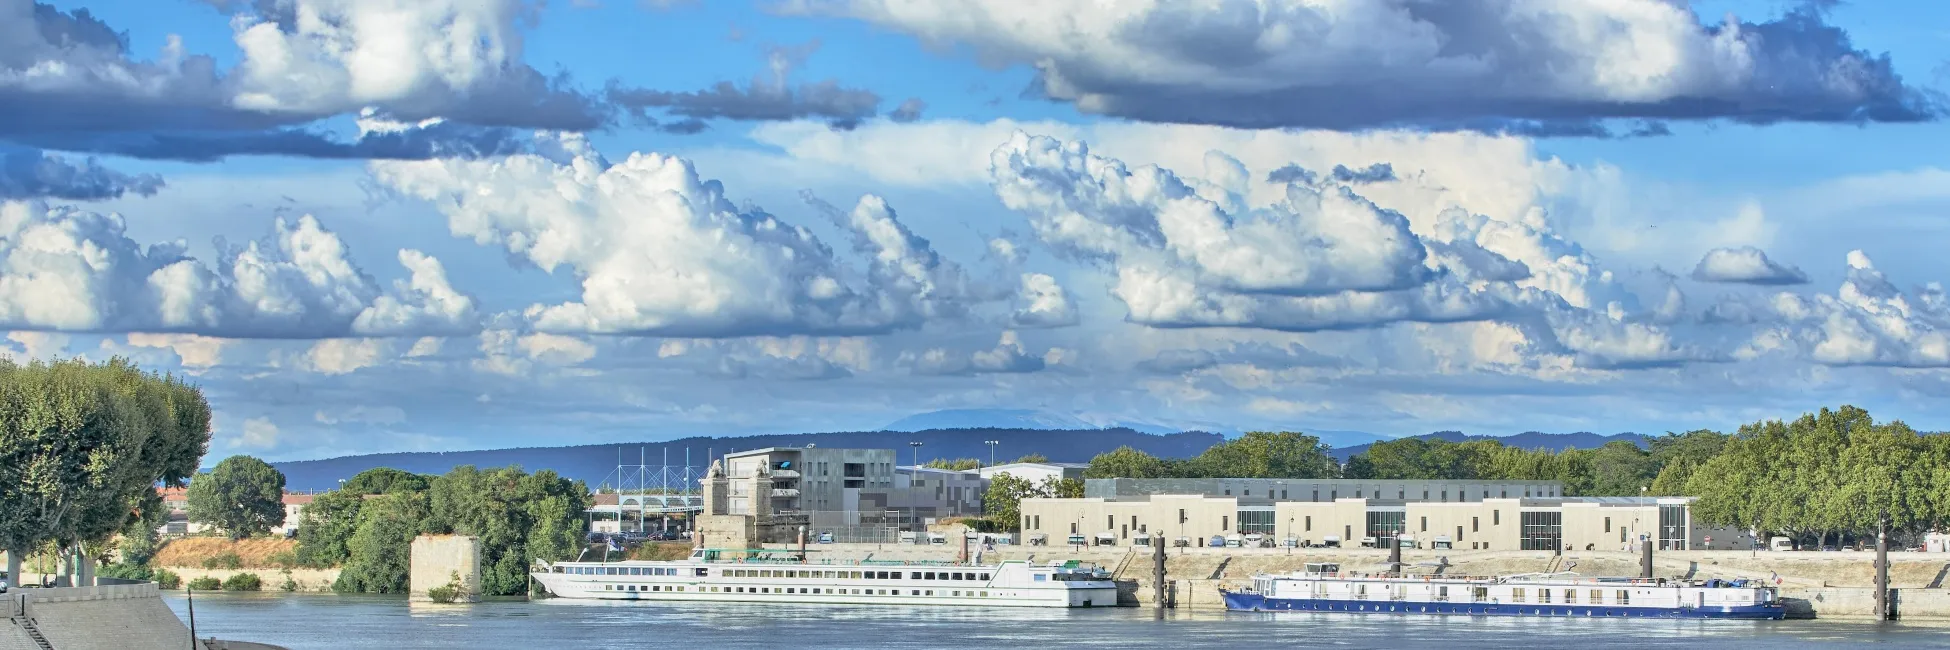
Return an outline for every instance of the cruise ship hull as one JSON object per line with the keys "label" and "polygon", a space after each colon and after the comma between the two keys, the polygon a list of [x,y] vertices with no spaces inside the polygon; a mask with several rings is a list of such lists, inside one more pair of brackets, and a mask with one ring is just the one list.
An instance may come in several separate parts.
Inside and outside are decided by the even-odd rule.
{"label": "cruise ship hull", "polygon": [[[682,592],[664,591],[610,591],[597,584],[571,582],[558,575],[539,573],[532,575],[556,598],[679,603],[706,602],[829,605],[991,607],[1006,608],[1078,608],[1113,607],[1117,605],[1115,584],[1099,588],[1038,589],[900,589],[898,594],[849,594],[787,592],[782,590],[750,593],[722,592],[698,592],[692,587]],[[843,591],[867,591],[863,589],[847,589]],[[823,587],[820,591],[838,591]]]}
{"label": "cruise ship hull", "polygon": [[1252,593],[1224,592],[1223,597],[1228,611],[1291,611],[1384,614],[1408,614],[1582,618],[1668,618],[1778,620],[1785,617],[1785,608],[1780,605],[1764,605],[1709,607],[1648,607],[1554,604],[1472,603],[1393,601],[1292,598],[1268,598]]}

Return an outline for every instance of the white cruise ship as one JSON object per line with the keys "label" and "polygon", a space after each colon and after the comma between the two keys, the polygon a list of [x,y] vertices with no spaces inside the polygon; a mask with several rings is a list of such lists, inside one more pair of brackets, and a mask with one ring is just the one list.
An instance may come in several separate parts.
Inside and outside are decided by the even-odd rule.
{"label": "white cruise ship", "polygon": [[789,552],[698,549],[686,561],[538,562],[532,575],[550,594],[561,598],[693,602],[744,602],[891,605],[949,605],[995,607],[1115,607],[1118,589],[1106,570],[1069,561],[1038,566],[1025,561],[1007,561],[991,565],[858,561],[809,561]]}
{"label": "white cruise ship", "polygon": [[1684,580],[1583,577],[1568,573],[1486,577],[1372,575],[1341,572],[1337,563],[1311,563],[1302,573],[1255,575],[1251,589],[1221,592],[1227,609],[1237,611],[1287,611],[1502,616],[1754,619],[1779,620],[1786,614],[1776,589],[1757,580]]}

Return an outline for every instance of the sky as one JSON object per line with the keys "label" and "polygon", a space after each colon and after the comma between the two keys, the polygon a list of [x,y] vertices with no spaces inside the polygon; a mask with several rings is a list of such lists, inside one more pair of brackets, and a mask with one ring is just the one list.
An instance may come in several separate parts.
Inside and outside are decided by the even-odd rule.
{"label": "sky", "polygon": [[1719,430],[1846,403],[1928,430],[1950,430],[1950,258],[1949,6],[1931,1],[1419,0],[933,0],[0,0],[0,330],[14,359],[125,357],[203,385],[216,413],[212,450],[282,460],[381,452],[649,441],[689,436],[872,429],[932,409],[1028,409],[1098,422],[1219,430],[1341,430],[1381,434]]}

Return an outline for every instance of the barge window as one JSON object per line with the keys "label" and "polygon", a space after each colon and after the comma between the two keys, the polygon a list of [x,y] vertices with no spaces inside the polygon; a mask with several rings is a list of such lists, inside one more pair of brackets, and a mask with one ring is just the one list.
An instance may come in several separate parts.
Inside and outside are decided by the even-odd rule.
{"label": "barge window", "polygon": [[1627,590],[1619,590],[1616,592],[1617,596],[1617,604],[1624,605],[1630,605],[1630,592]]}
{"label": "barge window", "polygon": [[1517,603],[1525,603],[1527,596],[1525,588],[1512,588],[1512,602]]}
{"label": "barge window", "polygon": [[922,579],[922,572],[915,571],[917,572],[910,572],[910,578],[908,579],[918,580]]}
{"label": "barge window", "polygon": [[1576,604],[1578,601],[1577,589],[1566,589],[1564,592],[1564,602],[1567,604]]}
{"label": "barge window", "polygon": [[985,581],[990,579],[990,574],[986,573],[980,574],[980,579]]}
{"label": "barge window", "polygon": [[1589,591],[1589,602],[1594,605],[1602,603],[1602,591],[1597,589],[1593,589]]}
{"label": "barge window", "polygon": [[1449,601],[1449,586],[1438,586],[1437,588],[1436,601]]}
{"label": "barge window", "polygon": [[1540,598],[1538,602],[1548,604],[1552,602],[1552,592],[1548,589],[1540,589],[1539,592]]}
{"label": "barge window", "polygon": [[1488,591],[1487,587],[1482,587],[1474,587],[1472,597],[1473,601],[1479,602],[1488,601]]}

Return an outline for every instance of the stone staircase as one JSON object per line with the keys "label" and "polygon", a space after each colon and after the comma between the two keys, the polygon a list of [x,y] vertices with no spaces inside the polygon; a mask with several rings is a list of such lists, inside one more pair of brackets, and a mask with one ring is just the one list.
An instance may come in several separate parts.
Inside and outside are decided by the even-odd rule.
{"label": "stone staircase", "polygon": [[12,623],[24,631],[29,638],[33,640],[41,650],[54,650],[52,646],[42,633],[34,619],[24,615],[11,616]]}

